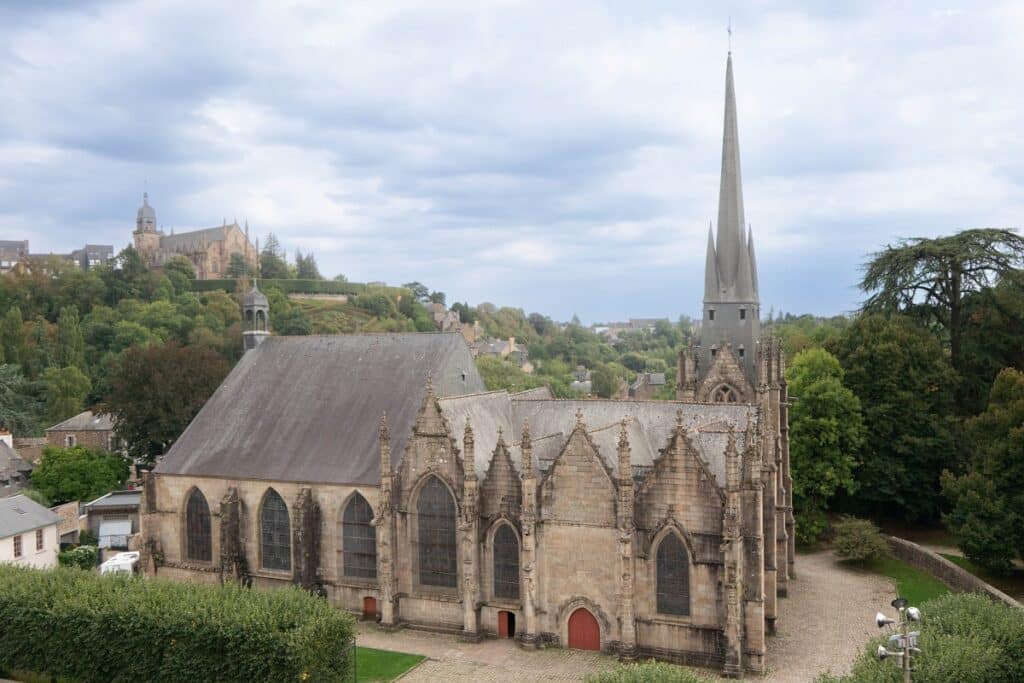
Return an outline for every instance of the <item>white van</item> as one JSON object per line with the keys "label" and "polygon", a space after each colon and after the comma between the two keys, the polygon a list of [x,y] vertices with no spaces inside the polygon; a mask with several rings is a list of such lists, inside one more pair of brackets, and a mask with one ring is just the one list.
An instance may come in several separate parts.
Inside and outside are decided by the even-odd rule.
{"label": "white van", "polygon": [[139,565],[140,553],[136,551],[121,552],[102,563],[100,567],[100,574],[103,575],[109,574],[136,573]]}

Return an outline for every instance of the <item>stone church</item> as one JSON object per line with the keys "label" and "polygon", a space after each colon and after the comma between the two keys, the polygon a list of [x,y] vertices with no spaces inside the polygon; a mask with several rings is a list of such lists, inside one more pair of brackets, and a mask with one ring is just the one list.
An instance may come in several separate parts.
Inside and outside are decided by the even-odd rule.
{"label": "stone church", "polygon": [[764,672],[766,645],[793,572],[794,545],[784,353],[776,341],[761,334],[753,242],[744,221],[731,56],[726,75],[725,127],[717,235],[709,237],[701,343],[680,353],[677,401],[557,400],[545,388],[524,392],[486,391],[463,337],[455,333],[282,337],[269,335],[267,300],[255,289],[244,299],[247,352],[144,483],[142,542],[147,573],[187,581],[239,581],[262,588],[295,584],[319,592],[337,606],[377,620],[383,628],[421,628],[457,634],[464,639],[511,637],[525,647],[556,646],[607,651],[628,660],[642,655],[716,668],[731,676]]}
{"label": "stone church", "polygon": [[258,258],[258,248],[250,241],[248,223],[242,228],[235,222],[215,227],[186,232],[166,234],[157,228],[155,209],[148,203],[148,193],[144,193],[143,203],[137,212],[136,228],[133,234],[133,245],[149,269],[159,269],[176,256],[183,256],[191,262],[196,272],[197,279],[213,279],[226,278],[232,254],[239,254],[252,269],[256,270]]}

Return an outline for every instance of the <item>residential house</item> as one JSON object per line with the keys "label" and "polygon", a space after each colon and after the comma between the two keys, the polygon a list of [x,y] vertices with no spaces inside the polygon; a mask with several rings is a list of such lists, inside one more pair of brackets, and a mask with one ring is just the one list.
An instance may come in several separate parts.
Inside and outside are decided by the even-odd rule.
{"label": "residential house", "polygon": [[534,367],[529,358],[529,352],[525,345],[516,343],[515,337],[509,337],[506,341],[492,338],[481,338],[470,344],[470,349],[474,358],[485,357],[492,357],[507,360],[529,374],[533,373]]}
{"label": "residential house", "polygon": [[72,251],[69,257],[79,268],[87,271],[100,266],[110,263],[114,257],[114,249],[112,245],[100,245],[86,244],[83,248]]}
{"label": "residential house", "polygon": [[28,240],[0,240],[0,273],[7,273],[14,269],[16,265],[28,257],[29,253],[29,244]]}
{"label": "residential house", "polygon": [[21,457],[13,447],[12,435],[3,429],[0,433],[0,497],[6,497],[16,494],[28,485],[31,473],[34,468],[33,464]]}
{"label": "residential house", "polygon": [[637,374],[637,379],[629,386],[629,397],[640,400],[653,399],[657,391],[661,389],[666,383],[665,373],[657,373],[646,372]]}
{"label": "residential house", "polygon": [[20,494],[0,499],[0,562],[43,568],[56,567],[59,548],[58,535],[58,525],[60,518],[54,513],[24,495]]}
{"label": "residential house", "polygon": [[97,537],[100,549],[128,550],[130,537],[139,531],[139,510],[141,490],[126,490],[111,492],[84,505],[87,527],[90,533]]}
{"label": "residential house", "polygon": [[80,446],[107,451],[114,451],[117,447],[117,442],[113,432],[114,426],[113,421],[110,415],[91,411],[84,411],[45,430],[48,445],[64,448]]}

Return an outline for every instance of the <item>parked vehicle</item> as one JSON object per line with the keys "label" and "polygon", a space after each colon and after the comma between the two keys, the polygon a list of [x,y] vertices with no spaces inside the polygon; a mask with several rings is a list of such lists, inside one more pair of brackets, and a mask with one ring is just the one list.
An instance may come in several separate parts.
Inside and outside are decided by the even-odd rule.
{"label": "parked vehicle", "polygon": [[125,573],[130,574],[138,573],[139,567],[140,553],[136,551],[121,552],[100,564],[100,575]]}

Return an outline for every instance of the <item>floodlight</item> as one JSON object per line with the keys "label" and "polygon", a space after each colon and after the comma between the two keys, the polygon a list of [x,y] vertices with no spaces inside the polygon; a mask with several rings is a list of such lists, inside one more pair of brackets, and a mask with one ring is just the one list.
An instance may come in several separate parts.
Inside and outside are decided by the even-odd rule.
{"label": "floodlight", "polygon": [[895,621],[886,617],[882,612],[877,612],[875,618],[875,622],[878,628],[882,628],[887,625],[895,623]]}
{"label": "floodlight", "polygon": [[920,621],[921,617],[921,614],[919,609],[915,607],[909,607],[906,612],[907,619],[911,621]]}
{"label": "floodlight", "polygon": [[889,656],[889,652],[883,645],[879,645],[877,649],[877,656],[880,661],[885,660]]}
{"label": "floodlight", "polygon": [[909,604],[908,600],[902,597],[899,597],[891,602],[891,606],[899,610],[906,608]]}

